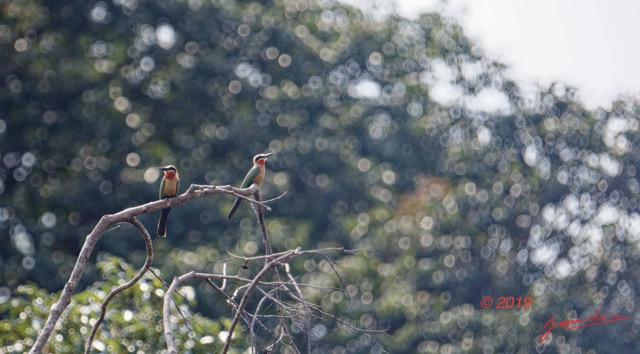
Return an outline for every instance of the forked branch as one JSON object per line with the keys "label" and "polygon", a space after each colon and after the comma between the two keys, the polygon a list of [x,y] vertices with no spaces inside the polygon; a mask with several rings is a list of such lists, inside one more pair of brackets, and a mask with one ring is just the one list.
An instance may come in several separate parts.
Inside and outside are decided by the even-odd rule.
{"label": "forked branch", "polygon": [[136,228],[135,218],[164,208],[183,205],[191,200],[211,195],[222,194],[228,194],[248,200],[252,203],[256,203],[262,207],[270,210],[268,206],[264,203],[250,199],[259,189],[257,185],[253,184],[247,188],[241,189],[230,186],[200,185],[192,184],[186,192],[176,197],[152,202],[123,210],[117,213],[103,216],[86,238],[72,272],[58,300],[52,307],[48,319],[30,351],[30,354],[41,353],[54,330],[56,324],[64,311],[70,303],[71,297],[75,292],[81,277],[85,270],[90,256],[95,246],[105,232],[114,226],[121,223],[133,223]]}

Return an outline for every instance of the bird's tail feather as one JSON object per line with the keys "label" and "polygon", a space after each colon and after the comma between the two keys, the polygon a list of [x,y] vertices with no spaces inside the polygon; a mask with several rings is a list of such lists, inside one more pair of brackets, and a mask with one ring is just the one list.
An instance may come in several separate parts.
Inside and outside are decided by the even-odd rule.
{"label": "bird's tail feather", "polygon": [[231,220],[236,212],[238,208],[241,201],[241,199],[240,198],[236,198],[236,199],[229,214],[228,215],[228,219]]}
{"label": "bird's tail feather", "polygon": [[168,215],[171,209],[172,208],[166,208],[161,210],[161,217],[160,217],[157,229],[157,235],[161,237],[166,237],[166,230]]}

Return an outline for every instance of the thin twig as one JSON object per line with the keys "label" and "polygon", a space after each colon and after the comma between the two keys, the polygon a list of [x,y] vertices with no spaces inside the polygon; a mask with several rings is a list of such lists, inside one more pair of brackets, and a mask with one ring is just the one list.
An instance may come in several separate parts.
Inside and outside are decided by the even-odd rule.
{"label": "thin twig", "polygon": [[[327,248],[308,250],[300,250],[298,255],[318,254],[322,254],[328,252],[341,252],[349,254],[354,254],[359,250],[348,250],[341,247],[327,247]],[[284,254],[289,252],[289,251],[274,253],[273,256],[266,255],[252,256],[241,256],[234,254],[229,251],[226,251],[232,259],[236,259],[243,260],[247,259],[250,260],[259,260],[273,257],[277,257]],[[227,261],[230,259],[226,259]]]}
{"label": "thin twig", "polygon": [[285,191],[280,195],[278,196],[261,202],[264,204],[268,204],[272,202],[280,199],[286,195],[287,193],[287,191]]}
{"label": "thin twig", "polygon": [[[221,288],[216,285],[211,279],[208,278],[206,279],[207,283],[211,286],[220,294],[227,300],[227,302],[234,311],[238,308],[238,304]],[[249,318],[245,316],[253,317],[252,314],[245,310],[244,309],[243,319],[247,325],[250,323]]]}
{"label": "thin twig", "polygon": [[[259,188],[255,188],[255,191],[249,195],[245,192],[249,189],[248,188],[244,189],[236,188],[228,185],[226,186],[215,186],[218,190],[222,190],[227,192],[232,195],[250,202],[254,205],[258,205],[264,208],[268,211],[271,211],[271,209],[266,203],[268,202],[263,202],[258,199],[249,198],[252,195],[259,192]],[[204,188],[203,191],[207,191],[206,190],[211,187],[207,186],[200,186]],[[249,187],[249,188],[253,187],[253,184]],[[275,198],[278,199],[280,198]]]}
{"label": "thin twig", "polygon": [[272,288],[272,290],[265,294],[259,302],[255,310],[255,314],[249,327],[250,329],[250,337],[254,347],[254,353],[258,353],[257,341],[257,337],[255,335],[255,323],[257,320],[260,309],[266,300],[270,298],[269,297],[268,295],[272,292],[276,290]]}
{"label": "thin twig", "polygon": [[[285,263],[285,272],[290,281],[300,298],[300,302],[302,303],[305,313],[307,320],[309,319],[311,315],[309,309],[307,302],[305,300],[301,290],[294,278],[290,272],[290,267],[288,263]],[[310,352],[311,343],[311,339],[310,335],[307,335],[307,348]],[[303,332],[304,331],[308,333],[308,329],[303,328]],[[310,320],[306,325],[310,326]]]}
{"label": "thin twig", "polygon": [[[350,328],[363,334],[379,346],[384,353],[388,352],[384,348],[370,333],[378,333],[382,334],[386,333],[386,329],[384,330],[378,330],[364,329],[357,327],[349,322],[339,318],[336,316],[320,309],[315,310],[322,315],[332,319]],[[312,313],[313,316],[319,319],[323,320],[324,318]]]}

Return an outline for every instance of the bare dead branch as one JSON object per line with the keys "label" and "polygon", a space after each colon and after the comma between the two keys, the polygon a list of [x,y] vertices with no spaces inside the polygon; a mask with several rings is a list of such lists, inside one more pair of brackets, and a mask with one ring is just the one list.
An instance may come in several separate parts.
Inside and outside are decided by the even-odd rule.
{"label": "bare dead branch", "polygon": [[74,292],[83,273],[90,255],[97,242],[103,233],[111,226],[121,221],[116,218],[112,215],[105,215],[100,220],[92,232],[88,235],[86,239],[70,277],[63,290],[59,300],[52,307],[49,317],[30,352],[32,354],[41,353],[43,348],[54,329],[55,325],[62,313],[69,304],[71,300],[71,296]]}
{"label": "bare dead branch", "polygon": [[[268,258],[273,254],[273,252],[271,245],[266,232],[266,227],[264,221],[264,217],[262,209],[259,205],[253,205],[253,207],[256,213],[261,231],[263,242],[265,249],[265,253],[267,257],[264,262],[266,263],[272,258]],[[254,195],[256,201],[260,202],[261,200],[260,192],[258,190]]]}
{"label": "bare dead branch", "polygon": [[[276,345],[280,344],[286,352],[296,353],[300,352],[288,333],[283,330],[286,326],[285,321],[289,320],[307,335],[307,348],[311,349],[311,327],[312,319],[323,321],[330,319],[346,327],[359,332],[371,339],[375,344],[380,345],[372,335],[378,333],[384,333],[384,331],[361,329],[351,321],[340,318],[323,310],[321,306],[306,301],[302,291],[303,287],[317,288],[323,290],[333,290],[344,291],[344,288],[321,288],[298,282],[292,273],[289,264],[284,261],[304,255],[315,255],[320,254],[332,265],[331,270],[337,274],[337,265],[333,259],[327,257],[326,253],[336,251],[352,253],[341,248],[326,248],[320,249],[303,251],[298,249],[267,255],[252,257],[242,257],[231,254],[231,259],[246,260],[266,259],[271,258],[254,278],[250,278],[239,276],[227,275],[223,268],[223,274],[215,274],[191,272],[176,278],[165,296],[171,297],[177,290],[179,284],[189,279],[204,279],[223,297],[234,313],[231,326],[224,344],[223,353],[228,352],[235,328],[240,320],[247,324],[250,331],[251,348],[256,352],[271,352],[276,350]],[[277,269],[279,265],[283,265],[287,276],[287,281],[264,281],[271,271]],[[261,327],[272,340],[268,345],[260,350],[255,326]],[[255,309],[253,314],[247,310],[248,298],[256,291],[260,292],[262,296]],[[275,318],[280,322],[275,331],[270,330],[261,319]],[[276,309],[277,315],[261,314],[262,310],[270,301]],[[234,283],[242,283],[233,289],[233,295],[229,294],[212,280],[224,281],[231,292]],[[170,308],[170,301],[165,297],[164,315],[163,319],[165,326],[170,320],[170,313],[165,312]],[[288,294],[293,302],[286,302],[281,299],[280,292]],[[168,348],[170,353],[178,349],[173,346]],[[286,343],[282,340],[287,337],[290,339]],[[239,303],[233,299],[240,296]],[[271,286],[270,290],[262,289]],[[172,339],[173,333],[169,333]]]}
{"label": "bare dead branch", "polygon": [[[238,305],[222,288],[217,286],[210,278],[205,279],[218,293],[224,297],[232,310],[236,310],[237,312]],[[245,310],[242,311],[245,313],[243,313],[242,317],[245,322],[245,323],[249,324],[249,318],[254,316],[252,316],[252,314]]]}
{"label": "bare dead branch", "polygon": [[[309,319],[311,315],[308,304],[305,300],[301,290],[294,278],[290,272],[290,267],[288,263],[285,263],[285,272],[290,282],[293,286],[297,293],[305,311],[306,318]],[[307,335],[307,348],[311,348],[311,340],[310,335]],[[308,332],[308,328],[311,324],[307,321],[307,328],[303,328],[302,331]]]}
{"label": "bare dead branch", "polygon": [[[287,325],[288,320],[307,334],[307,347],[311,348],[311,318],[330,318],[341,324],[363,333],[377,343],[370,333],[376,332],[360,329],[350,322],[322,310],[321,306],[309,303],[305,300],[301,287],[313,287],[305,284],[299,284],[291,272],[287,261],[299,256],[320,254],[329,264],[343,286],[345,285],[337,270],[338,264],[324,254],[331,251],[348,252],[341,248],[330,248],[302,251],[298,249],[274,253],[265,227],[263,211],[271,209],[265,204],[282,198],[286,193],[267,201],[261,201],[258,185],[253,184],[248,188],[242,189],[226,186],[200,185],[192,184],[185,193],[177,197],[152,202],[127,209],[111,215],[106,215],[101,218],[86,239],[70,277],[63,290],[58,301],[53,305],[49,317],[30,352],[40,354],[54,330],[56,323],[69,304],[95,245],[104,234],[124,223],[130,223],[139,230],[145,240],[147,251],[147,259],[142,267],[130,281],[112,290],[103,301],[99,318],[94,325],[85,346],[85,353],[89,353],[97,331],[104,319],[108,305],[118,294],[135,284],[147,271],[151,271],[167,288],[163,304],[163,318],[164,332],[168,353],[177,353],[171,322],[171,302],[175,305],[179,313],[187,324],[191,321],[185,315],[173,296],[176,293],[184,298],[177,290],[182,283],[191,279],[204,279],[224,298],[232,310],[233,314],[227,337],[224,343],[222,353],[228,353],[235,328],[241,319],[251,330],[252,349],[259,350],[255,329],[259,325],[271,338],[271,343],[262,349],[263,353],[275,351],[277,345],[281,345],[286,352],[299,353]],[[153,258],[152,240],[148,232],[135,217],[169,207],[181,206],[193,199],[222,193],[249,200],[256,213],[260,225],[265,251],[264,256],[244,257],[231,254],[231,259],[254,260],[264,260],[263,268],[252,278],[228,275],[225,261],[222,274],[212,274],[191,272],[175,277],[169,285],[150,268]],[[255,291],[262,293],[262,298],[252,314],[247,307],[250,298]],[[268,328],[264,320],[269,318],[278,319],[279,323],[275,330]],[[265,306],[274,306],[277,314],[260,313],[266,310]],[[284,265],[287,281],[282,280],[279,271],[280,265]],[[214,280],[223,281],[221,286],[215,285]],[[265,279],[271,272],[272,276],[271,282]],[[238,302],[233,298],[241,296]],[[233,295],[228,295],[234,287]],[[288,300],[283,301],[282,295]],[[263,289],[271,286],[270,290]]]}
{"label": "bare dead branch", "polygon": [[155,201],[134,207],[128,208],[117,213],[103,216],[85,240],[75,265],[67,282],[64,287],[59,299],[52,307],[48,319],[30,351],[30,354],[41,353],[54,330],[55,326],[63,312],[68,306],[84,271],[88,260],[95,246],[104,233],[115,225],[132,220],[136,217],[165,208],[183,205],[190,200],[206,196],[224,193],[247,199],[253,204],[269,209],[264,203],[248,198],[256,193],[259,189],[257,185],[253,184],[247,188],[241,189],[230,186],[200,185],[192,184],[185,193],[174,198]]}
{"label": "bare dead branch", "polygon": [[[267,234],[262,209],[259,205],[252,204],[252,206],[256,212],[262,234],[263,242],[265,246],[265,253],[267,257],[265,261],[269,261],[274,258],[268,258],[273,256],[273,249]],[[284,320],[281,306],[276,306],[276,310],[280,318],[280,330],[289,340],[296,353],[298,352]],[[277,267],[273,267],[272,270],[275,282],[282,283]],[[279,303],[280,301],[280,289],[276,287],[276,297]],[[254,196],[257,201],[261,201],[261,197],[258,190]],[[280,340],[279,338],[278,340],[274,340],[273,346],[270,348],[273,350],[275,346]],[[282,339],[282,336],[278,337]]]}
{"label": "bare dead branch", "polygon": [[191,272],[179,277],[175,277],[165,295],[163,305],[163,322],[165,338],[167,345],[167,350],[172,354],[177,352],[173,339],[173,332],[171,328],[170,321],[170,306],[172,302],[173,298],[173,293],[178,286],[181,282],[192,277],[195,272]]}
{"label": "bare dead branch", "polygon": [[85,349],[85,354],[89,353],[91,350],[92,343],[96,333],[106,314],[107,307],[110,301],[118,294],[134,285],[146,272],[150,268],[154,255],[151,237],[146,229],[137,219],[134,218],[128,221],[139,230],[145,242],[147,254],[146,260],[143,266],[133,278],[124,284],[121,285],[110,291],[110,293],[106,296],[101,305],[101,311],[98,319],[93,326],[89,337],[86,342]]}
{"label": "bare dead branch", "polygon": [[173,331],[171,327],[170,312],[171,303],[174,303],[180,314],[183,315],[173,298],[173,295],[179,285],[187,280],[195,278],[210,278],[203,274],[193,271],[178,277],[175,276],[165,295],[163,303],[163,323],[165,338],[167,345],[167,349],[169,353],[176,353],[178,352],[173,339]]}
{"label": "bare dead branch", "polygon": [[255,276],[253,280],[249,285],[242,298],[239,304],[238,309],[235,314],[230,325],[228,336],[223,346],[222,353],[226,353],[228,351],[232,337],[235,326],[238,323],[239,315],[243,310],[247,304],[250,295],[253,289],[257,286],[259,281],[270,271],[272,267],[279,263],[298,255],[299,249],[286,252],[282,255],[266,263],[262,270]]}
{"label": "bare dead branch", "polygon": [[[259,319],[260,316],[258,315],[261,305],[267,298],[265,295],[261,300],[261,301],[256,308],[254,316],[245,309],[243,311],[244,315],[242,317],[245,322],[251,329],[251,333],[254,333],[254,328],[256,323],[260,325],[260,327],[268,333],[273,337],[274,337],[273,333],[269,330],[265,324]],[[227,300],[233,309],[237,311],[238,305],[231,297],[226,294],[227,293],[222,292],[222,294]],[[248,319],[251,318],[251,320]]]}

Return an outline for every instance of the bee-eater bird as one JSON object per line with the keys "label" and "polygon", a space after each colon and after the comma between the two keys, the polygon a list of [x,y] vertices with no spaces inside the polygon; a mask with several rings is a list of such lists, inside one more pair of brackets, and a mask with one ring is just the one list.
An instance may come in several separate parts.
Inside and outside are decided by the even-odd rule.
{"label": "bee-eater bird", "polygon": [[[265,153],[254,156],[253,161],[253,167],[249,170],[244,179],[242,183],[240,188],[247,188],[254,183],[260,185],[265,175],[265,162],[269,156],[273,155],[273,153]],[[228,219],[231,220],[236,212],[239,205],[242,199],[237,197],[228,216]]]}
{"label": "bee-eater bird", "polygon": [[[164,173],[160,186],[159,193],[159,199],[164,199],[176,197],[178,193],[180,180],[176,169],[174,165],[169,165],[158,168]],[[160,217],[157,229],[157,235],[161,237],[166,237],[167,218],[171,208],[165,208],[161,210],[161,217]]]}

